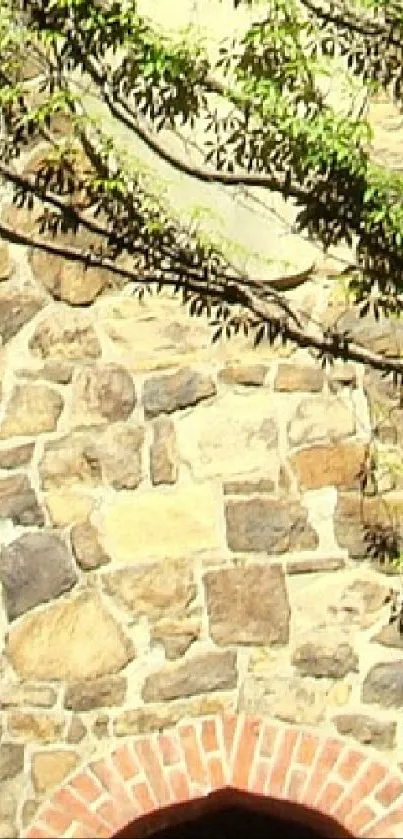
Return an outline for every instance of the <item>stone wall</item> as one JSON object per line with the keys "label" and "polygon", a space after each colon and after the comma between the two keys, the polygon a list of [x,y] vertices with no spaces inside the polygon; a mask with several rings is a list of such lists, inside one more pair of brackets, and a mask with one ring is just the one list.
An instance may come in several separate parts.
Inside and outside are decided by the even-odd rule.
{"label": "stone wall", "polygon": [[[374,747],[393,761],[403,760],[403,730],[396,712],[403,702],[401,639],[395,624],[388,626],[390,581],[366,559],[358,475],[371,434],[364,371],[344,364],[324,373],[308,354],[252,346],[245,337],[212,346],[210,329],[204,321],[191,319],[178,302],[160,295],[140,303],[123,289],[109,287],[95,271],[87,280],[85,308],[68,304],[82,280],[75,270],[2,244],[0,302],[2,393],[0,420],[0,486],[2,611],[0,795],[0,836],[19,836],[40,803],[76,767],[132,734],[161,729],[187,717],[233,711],[255,713],[347,735]],[[292,293],[295,301],[317,312],[329,310],[329,287],[313,281]],[[377,522],[385,513],[376,496],[365,499],[366,518]],[[400,509],[403,497],[395,480],[387,486],[388,505]],[[370,343],[380,338],[374,324],[364,337]]]}

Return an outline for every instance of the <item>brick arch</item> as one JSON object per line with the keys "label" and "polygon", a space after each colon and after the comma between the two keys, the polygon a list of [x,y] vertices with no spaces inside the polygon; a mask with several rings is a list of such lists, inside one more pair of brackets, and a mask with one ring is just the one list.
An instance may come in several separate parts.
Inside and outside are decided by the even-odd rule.
{"label": "brick arch", "polygon": [[155,734],[135,736],[113,750],[106,758],[93,761],[70,776],[40,808],[32,824],[21,834],[26,839],[52,839],[56,836],[74,839],[124,837],[124,828],[134,824],[136,837],[140,839],[159,829],[203,813],[207,808],[247,800],[253,806],[284,817],[297,819],[329,836],[351,836],[372,839],[403,836],[403,777],[397,769],[389,766],[374,751],[360,747],[343,737],[333,737],[302,727],[283,724],[273,719],[229,715],[203,717],[181,722],[174,728]]}

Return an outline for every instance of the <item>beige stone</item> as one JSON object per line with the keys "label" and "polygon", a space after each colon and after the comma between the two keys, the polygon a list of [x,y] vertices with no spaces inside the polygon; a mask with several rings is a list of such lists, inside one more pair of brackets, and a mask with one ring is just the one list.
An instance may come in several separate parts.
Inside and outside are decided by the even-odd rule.
{"label": "beige stone", "polygon": [[302,399],[288,427],[288,434],[291,447],[306,445],[312,442],[327,441],[333,442],[352,435],[355,431],[355,420],[352,405],[341,400],[336,396],[328,396],[317,395]]}
{"label": "beige stone", "polygon": [[200,637],[201,627],[200,619],[183,617],[176,620],[168,618],[164,618],[160,620],[152,627],[151,632],[152,640],[160,643],[163,647],[165,652],[166,658],[170,660],[178,658],[184,655],[194,641]]}
{"label": "beige stone", "polygon": [[33,755],[32,760],[32,781],[35,792],[39,794],[48,793],[61,783],[71,772],[77,765],[79,760],[78,755],[73,751],[60,749],[49,752],[39,752]]}
{"label": "beige stone", "polygon": [[227,391],[212,405],[201,405],[194,411],[185,416],[178,417],[176,425],[179,453],[182,461],[190,465],[195,479],[204,479],[218,476],[224,478],[249,474],[256,470],[267,472],[269,477],[275,477],[278,469],[278,457],[276,449],[277,431],[273,402],[264,390],[256,390],[245,395]]}
{"label": "beige stone", "polygon": [[68,730],[66,738],[67,743],[73,744],[77,744],[81,742],[84,738],[86,736],[87,730],[81,718],[77,715],[73,715]]}
{"label": "beige stone", "polygon": [[142,696],[145,702],[168,701],[188,697],[199,694],[236,688],[238,677],[236,651],[213,651],[188,657],[183,661],[168,665],[159,671],[147,676],[142,691]]}
{"label": "beige stone", "polygon": [[29,347],[34,354],[42,358],[54,361],[63,360],[95,359],[101,355],[101,348],[90,319],[82,312],[65,311],[60,309],[45,316],[38,324],[30,341]]}
{"label": "beige stone", "polygon": [[97,531],[89,521],[84,521],[75,525],[71,531],[71,542],[74,555],[78,565],[85,571],[93,570],[110,562],[110,558],[103,552],[98,540]]}
{"label": "beige stone", "polygon": [[115,716],[113,727],[113,736],[122,737],[156,731],[162,731],[167,728],[174,726],[180,721],[200,716],[221,714],[235,711],[235,700],[233,694],[226,694],[222,692],[219,696],[209,695],[182,700],[150,705],[136,709],[130,709],[118,712]]}
{"label": "beige stone", "polygon": [[88,426],[121,420],[127,420],[135,405],[136,397],[132,378],[124,368],[115,364],[98,364],[88,368],[83,368],[79,370],[73,382],[72,399],[73,406],[71,420],[72,425],[76,427]]}
{"label": "beige stone", "polygon": [[59,393],[47,386],[39,385],[18,385],[14,388],[7,406],[4,420],[0,428],[0,439],[16,436],[34,435],[54,431],[63,408],[63,400]]}
{"label": "beige stone", "polygon": [[10,733],[14,736],[21,737],[25,743],[32,742],[52,743],[60,741],[62,737],[65,725],[65,720],[62,714],[51,714],[15,711],[9,714],[8,723]]}
{"label": "beige stone", "polygon": [[54,490],[48,491],[45,495],[45,501],[52,524],[57,527],[62,527],[75,524],[86,520],[92,511],[94,504],[94,499],[89,496],[70,490]]}
{"label": "beige stone", "polygon": [[12,665],[19,676],[25,679],[63,679],[69,681],[94,678],[119,672],[134,656],[134,647],[120,627],[105,607],[98,594],[90,591],[51,605],[39,613],[27,615],[17,626],[10,628],[7,653]]}
{"label": "beige stone", "polygon": [[70,262],[62,258],[38,250],[33,253],[31,260],[32,268],[36,277],[57,300],[61,300],[73,305],[81,305],[92,303],[104,288],[107,280],[106,272],[93,268],[87,268],[82,264],[75,262]]}
{"label": "beige stone", "polygon": [[0,280],[7,280],[11,272],[11,266],[10,262],[8,245],[4,242],[0,242]]}
{"label": "beige stone", "polygon": [[359,474],[363,466],[365,455],[365,447],[362,443],[346,444],[341,442],[337,445],[327,446],[315,446],[300,451],[291,458],[290,463],[296,474],[300,485],[304,489],[317,489],[331,485],[341,489],[359,489]]}
{"label": "beige stone", "polygon": [[0,686],[0,708],[27,705],[33,705],[39,707],[47,708],[51,707],[56,703],[57,695],[53,688],[43,685],[38,685],[26,683],[18,684],[9,684],[5,683]]}
{"label": "beige stone", "polygon": [[101,482],[101,466],[98,460],[86,452],[90,447],[94,448],[93,437],[88,433],[75,432],[57,440],[45,444],[43,457],[40,463],[39,470],[43,489],[64,489],[79,484],[93,487]]}
{"label": "beige stone", "polygon": [[196,588],[191,567],[188,561],[180,559],[176,560],[169,559],[163,562],[123,569],[103,574],[103,585],[106,592],[116,599],[117,603],[130,611],[133,616],[138,617],[144,615],[153,621],[163,618],[175,616],[185,618],[189,607],[196,594]]}
{"label": "beige stone", "polygon": [[163,490],[156,489],[139,494],[131,492],[117,498],[107,505],[99,523],[98,529],[102,546],[113,562],[131,565],[150,558],[176,557],[220,547],[222,543],[220,532],[220,511],[214,489],[209,485],[198,486],[191,485]]}

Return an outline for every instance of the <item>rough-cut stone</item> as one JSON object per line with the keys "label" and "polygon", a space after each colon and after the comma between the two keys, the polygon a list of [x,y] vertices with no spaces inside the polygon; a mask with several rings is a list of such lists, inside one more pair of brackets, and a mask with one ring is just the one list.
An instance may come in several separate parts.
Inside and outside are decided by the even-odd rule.
{"label": "rough-cut stone", "polygon": [[175,725],[186,717],[195,717],[220,714],[234,711],[234,703],[233,694],[221,694],[219,695],[208,695],[200,697],[196,697],[186,700],[179,700],[167,703],[155,704],[135,709],[130,709],[116,713],[113,728],[114,736],[120,737],[157,731],[162,731]]}
{"label": "rough-cut stone", "polygon": [[44,303],[43,298],[33,293],[1,290],[0,295],[0,335],[4,345],[19,332],[38,312],[43,307]]}
{"label": "rough-cut stone", "polygon": [[65,725],[65,720],[62,714],[53,714],[15,711],[9,714],[8,723],[10,734],[23,739],[24,743],[38,742],[45,743],[61,742]]}
{"label": "rough-cut stone", "polygon": [[324,380],[324,375],[322,370],[318,367],[314,366],[291,364],[279,364],[277,373],[274,384],[275,390],[287,392],[302,391],[315,393],[322,391]]}
{"label": "rough-cut stone", "polygon": [[247,386],[262,386],[264,383],[268,368],[262,364],[250,365],[236,365],[232,364],[225,367],[219,372],[219,378],[222,382],[229,384]]}
{"label": "rough-cut stone", "polygon": [[8,244],[5,242],[0,242],[0,281],[8,279],[11,273],[11,264]]}
{"label": "rough-cut stone", "polygon": [[15,707],[19,707],[25,705],[33,705],[37,707],[46,708],[52,707],[56,703],[57,695],[53,688],[43,685],[38,685],[26,683],[18,684],[8,684],[6,683],[0,686],[0,708]]}
{"label": "rough-cut stone", "polygon": [[231,568],[207,573],[204,578],[211,638],[218,645],[244,644],[281,645],[289,643],[289,631],[290,610],[283,571],[280,565],[259,565]]}
{"label": "rough-cut stone", "polygon": [[55,383],[65,385],[71,382],[74,366],[68,362],[56,361],[51,361],[44,364],[42,367],[26,368],[16,371],[16,374],[21,378],[33,380],[46,380]]}
{"label": "rough-cut stone", "polygon": [[247,395],[229,390],[223,391],[213,404],[202,404],[194,411],[178,416],[175,423],[180,457],[185,464],[189,465],[196,480],[205,480],[210,478],[229,479],[241,476],[249,477],[255,472],[261,473],[263,469],[266,475],[276,480],[279,465],[277,448],[278,436],[275,407],[266,390],[260,388],[249,391]]}
{"label": "rough-cut stone", "polygon": [[262,478],[253,480],[226,481],[223,485],[223,491],[224,495],[245,495],[267,493],[271,494],[275,489],[275,481],[269,478]]}
{"label": "rough-cut stone", "polygon": [[298,502],[268,498],[254,497],[246,500],[228,501],[225,509],[227,532],[227,539],[230,550],[237,552],[250,551],[254,552],[281,553],[296,550],[312,549],[318,546],[318,536],[308,522],[307,511]]}
{"label": "rough-cut stone", "polygon": [[364,745],[371,745],[378,749],[392,749],[395,745],[397,723],[393,721],[387,722],[373,718],[364,714],[341,714],[332,719],[340,735],[350,735]]}
{"label": "rough-cut stone", "polygon": [[176,482],[178,478],[178,454],[174,424],[168,418],[161,416],[156,419],[153,426],[154,435],[150,451],[150,472],[153,485],[168,484],[172,484]]}
{"label": "rough-cut stone", "polygon": [[31,799],[27,799],[24,803],[22,808],[21,815],[22,824],[24,828],[29,826],[37,811],[40,804],[39,800]]}
{"label": "rough-cut stone", "polygon": [[[56,300],[61,300],[72,305],[86,305],[93,302],[106,286],[106,272],[99,269],[88,267],[81,263],[69,261],[57,256],[38,250],[34,250],[31,257],[31,264],[35,277],[40,281]],[[67,237],[62,235],[63,240]]]}
{"label": "rough-cut stone", "polygon": [[396,620],[391,623],[386,625],[376,634],[375,634],[371,640],[380,644],[383,646],[399,649],[403,649],[403,635],[399,627],[399,620]]}
{"label": "rough-cut stone", "polygon": [[389,588],[376,580],[362,579],[358,579],[349,585],[343,594],[341,601],[341,608],[348,610],[352,613],[357,603],[360,619],[360,628],[367,629],[379,619],[379,612],[388,600],[389,596]]}
{"label": "rough-cut stone", "polygon": [[117,489],[136,489],[143,478],[142,461],[142,455],[144,439],[144,427],[119,422],[111,424],[102,434],[98,433],[94,442],[86,446],[84,451],[85,457],[95,464],[99,462],[103,481]]}
{"label": "rough-cut stone", "polygon": [[191,645],[195,641],[200,637],[201,624],[199,619],[183,617],[176,619],[164,618],[160,620],[152,626],[151,633],[152,640],[162,645],[167,659],[174,660],[184,655]]}
{"label": "rough-cut stone", "polygon": [[23,771],[24,765],[24,746],[19,744],[5,742],[0,745],[0,782],[3,782],[7,779],[13,778],[18,774]]}
{"label": "rough-cut stone", "polygon": [[11,621],[28,610],[39,604],[50,600],[71,589],[77,581],[77,575],[70,555],[65,545],[60,538],[51,532],[26,533],[4,548],[0,555],[0,575],[4,590],[6,610]]}
{"label": "rough-cut stone", "polygon": [[153,377],[145,382],[143,392],[143,401],[146,418],[153,418],[162,413],[171,413],[175,411],[196,405],[203,400],[216,395],[216,385],[212,378],[193,369],[185,368],[171,374]]}
{"label": "rough-cut stone", "polygon": [[84,738],[86,736],[87,730],[84,724],[79,716],[73,714],[68,730],[66,738],[67,743],[72,744],[77,744],[81,742]]}
{"label": "rough-cut stone", "polygon": [[71,421],[73,426],[88,426],[110,422],[123,421],[128,419],[136,403],[136,397],[132,377],[124,368],[116,364],[109,363],[107,364],[97,364],[88,368],[82,368],[78,371],[74,381],[72,394],[73,408]]}
{"label": "rough-cut stone", "polygon": [[93,509],[95,501],[92,497],[81,492],[67,489],[61,490],[51,490],[45,494],[45,501],[50,520],[53,526],[60,528],[76,524],[85,521],[90,515]]}
{"label": "rough-cut stone", "polygon": [[352,406],[346,404],[333,396],[326,397],[318,395],[302,399],[288,427],[288,437],[291,446],[301,446],[320,441],[336,441],[352,435],[355,431],[355,421]]}
{"label": "rough-cut stone", "polygon": [[7,654],[16,673],[23,679],[56,680],[77,681],[117,673],[134,657],[134,646],[105,607],[97,593],[88,591],[65,602],[55,603],[38,613],[25,616],[18,626],[12,627],[8,637]]}
{"label": "rough-cut stone", "polygon": [[325,557],[319,556],[316,558],[296,559],[287,561],[286,566],[286,571],[288,575],[336,571],[345,568],[345,559],[341,557]]}
{"label": "rough-cut stone", "polygon": [[0,518],[8,518],[12,520],[14,524],[25,525],[44,525],[44,514],[39,505],[34,491],[27,477],[21,474],[17,474],[12,476],[0,479]]}
{"label": "rough-cut stone", "polygon": [[14,388],[7,406],[4,420],[0,428],[0,439],[6,439],[13,436],[35,435],[56,430],[58,420],[62,412],[64,401],[58,392],[44,385],[18,385]]}
{"label": "rough-cut stone", "polygon": [[88,433],[75,432],[55,441],[45,443],[43,457],[39,466],[39,470],[43,489],[65,488],[77,484],[83,484],[90,487],[98,485],[101,480],[101,466],[99,460],[94,457],[94,438]]}
{"label": "rough-cut stone", "polygon": [[286,722],[301,724],[316,725],[324,719],[330,688],[329,680],[303,679],[292,677],[278,676],[274,673],[264,676],[248,675],[242,685],[237,710],[241,713],[272,716]]}
{"label": "rough-cut stone", "polygon": [[70,772],[77,766],[79,759],[78,755],[73,751],[65,749],[59,749],[52,751],[38,752],[32,756],[32,781],[35,792],[39,794],[48,793],[59,785]]}
{"label": "rough-cut stone", "polygon": [[186,617],[189,606],[196,595],[196,587],[189,562],[181,559],[177,560],[170,559],[160,563],[122,569],[103,575],[103,585],[106,592],[117,600],[118,604],[126,608],[134,617],[138,618],[144,615],[153,621],[169,617]]}
{"label": "rough-cut stone", "polygon": [[58,311],[46,316],[38,324],[30,341],[29,346],[33,353],[42,358],[52,360],[66,360],[97,359],[101,354],[101,348],[93,327],[87,316],[82,313]]}
{"label": "rough-cut stone", "polygon": [[10,470],[11,469],[15,469],[28,464],[32,458],[35,446],[34,442],[21,445],[12,448],[0,449],[0,469]]}
{"label": "rough-cut stone", "polygon": [[398,660],[385,663],[381,663],[374,666],[370,669],[363,683],[362,696],[363,703],[371,703],[378,704],[385,708],[399,708],[403,707],[403,660]]}
{"label": "rough-cut stone", "polygon": [[224,651],[226,652],[209,652],[195,656],[180,664],[170,665],[146,678],[142,692],[142,696],[145,702],[164,701],[187,697],[217,690],[228,690],[236,687],[237,679],[236,652]]}
{"label": "rough-cut stone", "polygon": [[75,682],[67,687],[64,701],[64,705],[67,709],[75,711],[88,711],[100,707],[108,707],[120,705],[124,702],[127,686],[126,679],[122,677],[105,677],[94,680],[88,680]]}
{"label": "rough-cut stone", "polygon": [[110,562],[110,558],[103,550],[99,542],[96,529],[90,522],[87,521],[75,524],[71,531],[71,540],[73,552],[78,565],[83,570],[88,571],[96,569]]}
{"label": "rough-cut stone", "polygon": [[315,641],[303,643],[296,648],[292,655],[292,662],[297,668],[301,675],[306,676],[333,678],[341,679],[348,673],[358,671],[358,657],[349,643],[331,636],[324,639],[318,637]]}
{"label": "rough-cut stone", "polygon": [[96,717],[93,725],[91,730],[94,736],[99,739],[109,738],[110,734],[109,717],[105,714],[101,714]]}
{"label": "rough-cut stone", "polygon": [[158,489],[139,494],[127,492],[124,497],[118,497],[107,504],[97,526],[102,546],[114,563],[131,565],[138,564],[149,558],[178,557],[207,550],[218,549],[223,545],[220,530],[220,512],[214,490],[210,485],[171,487],[169,493]]}
{"label": "rough-cut stone", "polygon": [[401,539],[403,528],[403,500],[399,495],[389,494],[386,506],[379,497],[363,497],[358,493],[339,493],[334,518],[334,525],[336,540],[341,548],[346,548],[352,558],[357,559],[367,557],[370,544],[365,537],[365,528],[377,526],[388,528],[391,521],[397,521]]}
{"label": "rough-cut stone", "polygon": [[346,363],[336,364],[332,366],[327,374],[327,380],[331,393],[337,393],[341,388],[346,387],[355,388],[357,385],[357,378],[356,371],[353,365]]}
{"label": "rough-cut stone", "polygon": [[290,458],[290,463],[297,477],[301,489],[317,489],[327,486],[335,486],[340,489],[359,489],[359,473],[365,459],[365,446],[359,443],[347,444],[341,442],[337,445],[329,445],[315,446],[299,451]]}
{"label": "rough-cut stone", "polygon": [[352,340],[375,352],[388,355],[398,355],[403,348],[403,327],[399,320],[393,320],[393,330],[387,318],[375,319],[374,315],[370,314],[364,318],[360,318],[359,313],[356,307],[346,310],[344,315],[338,320],[338,328],[340,332],[348,331],[351,339]]}

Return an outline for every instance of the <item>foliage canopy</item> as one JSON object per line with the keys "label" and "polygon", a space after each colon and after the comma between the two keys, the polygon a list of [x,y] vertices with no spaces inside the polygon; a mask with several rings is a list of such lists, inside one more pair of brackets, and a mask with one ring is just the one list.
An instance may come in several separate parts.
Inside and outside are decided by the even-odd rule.
{"label": "foliage canopy", "polygon": [[[157,29],[137,11],[136,0],[0,0],[0,176],[13,189],[13,199],[18,205],[43,207],[36,232],[15,229],[2,219],[0,233],[3,238],[106,269],[132,283],[136,293],[171,285],[189,303],[192,315],[206,313],[217,328],[213,336],[251,330],[256,342],[281,340],[312,348],[324,362],[339,357],[365,362],[402,380],[403,360],[371,352],[334,328],[325,330],[308,319],[301,319],[273,284],[237,271],[220,249],[170,213],[151,189],[146,176],[120,153],[103,125],[87,106],[87,93],[102,101],[112,117],[169,164],[192,179],[226,185],[258,186],[281,194],[298,206],[296,227],[327,247],[347,241],[355,255],[348,274],[349,291],[361,315],[394,316],[402,312],[403,238],[403,176],[374,164],[370,151],[371,132],[366,118],[369,96],[382,90],[400,107],[403,100],[403,4],[381,0],[233,0],[233,7],[251,6],[253,21],[238,38],[224,42],[214,60],[192,30],[171,36]],[[206,125],[202,164],[174,153],[165,139],[167,131]],[[344,112],[337,112],[324,93],[319,79],[338,70],[350,92]],[[95,236],[92,248],[59,244],[57,232],[76,234],[83,230]],[[23,169],[24,154],[37,143],[45,143],[46,154],[34,173]]]}

